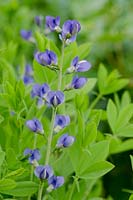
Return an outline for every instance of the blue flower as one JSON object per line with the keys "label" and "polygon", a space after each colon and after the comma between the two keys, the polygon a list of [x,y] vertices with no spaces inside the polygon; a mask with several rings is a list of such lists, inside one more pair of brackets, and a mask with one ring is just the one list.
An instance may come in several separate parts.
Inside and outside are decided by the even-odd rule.
{"label": "blue flower", "polygon": [[36,22],[37,26],[41,26],[42,24],[42,17],[40,16],[35,16],[34,21],[35,19],[35,24]]}
{"label": "blue flower", "polygon": [[35,119],[29,120],[26,122],[26,125],[31,131],[42,134],[44,133],[43,127],[41,123],[38,119],[34,118]]}
{"label": "blue flower", "polygon": [[33,77],[26,75],[23,76],[23,81],[25,85],[27,85],[33,83],[34,81]]}
{"label": "blue flower", "polygon": [[72,81],[69,87],[71,88],[78,89],[83,87],[87,81],[87,78],[83,77],[74,76]]}
{"label": "blue flower", "polygon": [[60,26],[59,28],[60,22],[60,17],[59,16],[55,17],[51,16],[46,16],[46,27],[51,31],[56,31],[54,30],[59,31],[60,31]]}
{"label": "blue flower", "polygon": [[45,98],[47,94],[50,90],[50,88],[48,84],[45,83],[41,85],[39,84],[35,84],[32,89],[31,94],[32,98],[34,98],[36,96],[43,98]]}
{"label": "blue flower", "polygon": [[63,25],[61,34],[59,35],[60,39],[65,41],[66,43],[70,43],[76,40],[77,33],[80,31],[81,27],[79,22],[75,20],[67,20]]}
{"label": "blue flower", "polygon": [[31,40],[32,36],[32,31],[29,30],[29,31],[23,29],[23,30],[20,31],[20,34],[23,39],[27,40]]}
{"label": "blue flower", "polygon": [[53,51],[47,50],[44,52],[38,52],[35,54],[35,58],[36,60],[40,65],[47,66],[57,65],[57,56],[56,55]]}
{"label": "blue flower", "polygon": [[70,121],[70,117],[66,115],[67,116],[63,115],[56,115],[55,119],[54,130],[55,133],[59,132],[59,131],[68,125],[69,125]]}
{"label": "blue flower", "polygon": [[46,99],[47,103],[55,107],[58,106],[58,105],[63,103],[64,101],[64,96],[63,92],[59,91],[52,91],[48,92]]}
{"label": "blue flower", "polygon": [[32,76],[33,74],[33,70],[31,66],[32,65],[27,64],[25,67],[25,73],[24,71],[23,81],[25,85],[30,84],[34,82],[34,80]]}
{"label": "blue flower", "polygon": [[75,139],[75,137],[73,136],[71,136],[66,133],[67,134],[64,134],[58,139],[56,147],[60,148],[64,147],[68,147],[72,145],[74,143]]}
{"label": "blue flower", "polygon": [[52,168],[48,165],[42,166],[44,165],[40,165],[36,167],[34,171],[34,173],[38,178],[43,179],[47,179],[53,176],[53,172]]}
{"label": "blue flower", "polygon": [[83,72],[87,71],[91,68],[91,64],[87,61],[85,60],[79,61],[79,57],[77,56],[72,60],[71,65],[71,66],[72,67],[68,68],[67,72],[69,73],[76,72]]}
{"label": "blue flower", "polygon": [[52,176],[52,177],[48,179],[49,188],[48,186],[47,190],[48,192],[52,192],[51,191],[56,189],[60,187],[64,184],[64,177],[62,176]]}
{"label": "blue flower", "polygon": [[41,158],[39,150],[37,149],[32,150],[28,148],[26,148],[24,152],[24,155],[27,156],[28,156],[29,163],[33,164],[37,161],[40,160],[40,156]]}

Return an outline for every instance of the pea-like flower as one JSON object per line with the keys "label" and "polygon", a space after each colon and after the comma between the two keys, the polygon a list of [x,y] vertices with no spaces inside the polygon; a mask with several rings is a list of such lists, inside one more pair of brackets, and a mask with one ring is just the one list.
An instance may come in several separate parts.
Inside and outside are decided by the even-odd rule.
{"label": "pea-like flower", "polygon": [[58,105],[63,103],[64,101],[64,93],[60,91],[51,91],[49,92],[48,93],[46,99],[47,103],[55,107],[58,106]]}
{"label": "pea-like flower", "polygon": [[74,143],[75,139],[75,137],[73,136],[71,136],[66,133],[67,134],[63,134],[58,140],[56,146],[58,148],[68,147],[72,145]]}
{"label": "pea-like flower", "polygon": [[74,76],[71,83],[69,87],[71,88],[78,89],[82,88],[86,83],[87,82],[87,78],[83,77]]}
{"label": "pea-like flower", "polygon": [[43,98],[45,98],[47,94],[50,90],[50,88],[48,84],[45,83],[41,85],[39,84],[35,84],[32,89],[31,94],[32,98],[34,98],[36,96]]}
{"label": "pea-like flower", "polygon": [[51,68],[53,64],[53,66],[56,65],[57,65],[57,57],[55,53],[54,52],[47,49],[45,52],[38,52],[35,54],[35,58],[38,63],[43,66],[51,66]]}
{"label": "pea-like flower", "polygon": [[83,72],[88,71],[91,67],[91,65],[88,61],[84,60],[79,61],[79,57],[77,56],[72,60],[71,65],[71,67],[67,69],[68,74],[69,73],[76,72]]}
{"label": "pea-like flower", "polygon": [[76,39],[77,33],[80,31],[81,27],[79,22],[75,20],[67,20],[63,25],[61,34],[59,35],[60,39],[66,41],[64,42],[68,44],[75,41]]}
{"label": "pea-like flower", "polygon": [[36,24],[36,25],[40,27],[42,24],[42,16],[35,16],[34,20]]}
{"label": "pea-like flower", "polygon": [[53,176],[53,172],[52,168],[48,165],[43,166],[45,165],[40,165],[36,167],[34,171],[34,174],[39,178],[43,180],[43,179],[47,179]]}
{"label": "pea-like flower", "polygon": [[23,30],[20,31],[20,34],[23,39],[27,40],[31,40],[32,38],[32,32],[33,31],[29,30],[28,31],[23,29]]}
{"label": "pea-like flower", "polygon": [[56,189],[60,187],[64,184],[64,177],[62,176],[52,176],[52,177],[48,179],[49,188],[48,186],[47,190],[48,192],[52,192],[51,191]]}
{"label": "pea-like flower", "polygon": [[37,165],[36,161],[40,160],[40,156],[41,158],[39,150],[37,149],[32,150],[28,148],[27,147],[24,151],[24,156],[28,156],[29,163]]}
{"label": "pea-like flower", "polygon": [[32,131],[36,133],[43,134],[44,132],[43,127],[41,123],[38,119],[34,118],[35,119],[29,120],[26,122],[26,126]]}
{"label": "pea-like flower", "polygon": [[55,31],[60,32],[60,30],[61,30],[59,26],[60,24],[60,17],[59,16],[55,17],[51,16],[46,16],[46,28],[47,28],[51,31]]}
{"label": "pea-like flower", "polygon": [[55,133],[59,132],[59,131],[68,125],[69,125],[70,121],[70,117],[66,115],[56,115],[55,119],[54,130]]}

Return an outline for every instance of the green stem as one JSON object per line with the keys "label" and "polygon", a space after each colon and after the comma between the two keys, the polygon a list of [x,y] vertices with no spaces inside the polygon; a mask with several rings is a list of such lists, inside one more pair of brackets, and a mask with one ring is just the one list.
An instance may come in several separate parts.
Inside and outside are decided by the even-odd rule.
{"label": "green stem", "polygon": [[[30,181],[34,180],[33,179],[34,170],[34,166],[32,164],[31,168]],[[35,134],[34,137],[33,149],[37,148],[36,147],[37,139],[37,134]],[[28,195],[28,200],[32,199],[31,198],[31,194],[29,197]]]}
{"label": "green stem", "polygon": [[59,74],[58,86],[58,90],[62,89],[61,88],[62,82],[62,71],[63,65],[64,53],[64,49],[65,45],[63,41],[62,46],[62,48],[61,53],[62,53],[61,57],[61,61],[60,65]]}
{"label": "green stem", "polygon": [[44,183],[42,181],[40,184],[38,195],[37,200],[42,200],[42,195]]}
{"label": "green stem", "polygon": [[98,95],[92,103],[89,108],[89,110],[93,109],[101,98],[102,98],[102,94],[99,93]]}
{"label": "green stem", "polygon": [[74,179],[72,186],[71,185],[71,190],[68,197],[68,200],[72,200],[72,197],[76,184]]}
{"label": "green stem", "polygon": [[53,108],[52,114],[51,125],[51,129],[48,139],[48,143],[46,157],[45,164],[46,166],[49,162],[50,155],[51,151],[51,146],[53,134],[54,127],[54,123],[56,114],[56,108]]}

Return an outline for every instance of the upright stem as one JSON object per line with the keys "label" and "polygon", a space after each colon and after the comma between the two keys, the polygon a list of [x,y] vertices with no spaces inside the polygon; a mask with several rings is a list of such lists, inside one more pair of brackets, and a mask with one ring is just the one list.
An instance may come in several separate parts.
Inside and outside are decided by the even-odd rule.
{"label": "upright stem", "polygon": [[75,181],[74,179],[72,186],[71,185],[71,190],[69,194],[68,200],[72,200],[73,193],[76,185]]}
{"label": "upright stem", "polygon": [[[47,165],[49,162],[51,150],[52,138],[53,136],[54,124],[56,113],[56,108],[53,108],[52,112],[51,127],[50,133],[48,137],[48,143],[46,155],[45,165]],[[38,193],[38,197],[37,200],[42,200],[42,195],[44,183],[42,182],[41,181]]]}
{"label": "upright stem", "polygon": [[[37,136],[36,132],[34,135],[34,139],[33,148],[34,150],[36,148]],[[31,168],[30,181],[34,180],[33,179],[34,167],[32,164]],[[28,195],[28,200],[32,199],[31,198],[31,194],[29,197]]]}
{"label": "upright stem", "polygon": [[51,129],[48,139],[48,143],[46,157],[45,164],[46,166],[49,162],[50,155],[51,149],[52,138],[53,136],[54,124],[56,113],[56,108],[53,108],[52,114],[51,125]]}
{"label": "upright stem", "polygon": [[102,94],[99,93],[98,95],[92,103],[89,108],[90,110],[94,108],[98,102],[102,97]]}
{"label": "upright stem", "polygon": [[64,53],[64,49],[65,45],[63,40],[62,44],[61,57],[61,61],[60,65],[59,74],[58,86],[58,90],[62,89],[61,88],[62,80],[62,71],[63,65]]}

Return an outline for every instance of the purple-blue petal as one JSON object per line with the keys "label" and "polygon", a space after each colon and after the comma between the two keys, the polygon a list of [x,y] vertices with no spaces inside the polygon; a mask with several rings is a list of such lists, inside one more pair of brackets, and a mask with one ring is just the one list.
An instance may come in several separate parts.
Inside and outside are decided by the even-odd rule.
{"label": "purple-blue petal", "polygon": [[40,89],[41,85],[40,84],[37,84],[33,85],[31,93],[31,97],[34,98],[36,96],[40,96]]}
{"label": "purple-blue petal", "polygon": [[83,77],[81,77],[75,76],[75,78],[74,76],[71,84],[71,87],[75,89],[78,89],[83,87],[87,81],[87,78]]}
{"label": "purple-blue petal", "polygon": [[78,65],[79,57],[77,56],[72,60],[71,65],[72,66],[76,67],[77,63]]}
{"label": "purple-blue petal", "polygon": [[76,67],[76,71],[79,72],[83,72],[87,71],[91,68],[91,64],[87,61],[85,60],[83,60],[79,62],[78,63]]}
{"label": "purple-blue petal", "polygon": [[56,106],[64,102],[64,96],[63,92],[59,91],[52,91],[48,92],[46,99],[48,103],[54,106]]}
{"label": "purple-blue petal", "polygon": [[60,22],[60,18],[58,15],[56,18],[52,16],[46,16],[46,27],[50,29],[50,31],[54,31],[56,28],[57,27],[59,26]]}
{"label": "purple-blue petal", "polygon": [[25,155],[30,155],[32,152],[32,150],[28,148],[27,147],[24,151],[24,155],[27,156]]}
{"label": "purple-blue petal", "polygon": [[32,37],[32,31],[28,31],[23,29],[23,30],[20,31],[20,34],[23,39],[28,40]]}
{"label": "purple-blue petal", "polygon": [[27,85],[33,83],[34,81],[33,77],[32,77],[28,75],[24,75],[23,77],[23,81],[25,85]]}
{"label": "purple-blue petal", "polygon": [[38,119],[34,118],[35,119],[29,120],[26,122],[26,126],[32,131],[38,133],[42,133],[43,132],[43,128],[41,123]]}
{"label": "purple-blue petal", "polygon": [[69,136],[68,134],[64,134],[58,139],[56,147],[57,146],[59,148],[64,147],[68,147],[72,145],[75,140],[75,137],[73,136]]}
{"label": "purple-blue petal", "polygon": [[38,165],[34,171],[35,174],[38,178],[43,179],[47,179],[53,176],[53,172],[52,168],[48,165],[44,166],[43,165],[39,165],[39,167]]}
{"label": "purple-blue petal", "polygon": [[42,22],[42,17],[40,16],[35,16],[35,24],[36,22],[37,26],[41,26]]}
{"label": "purple-blue petal", "polygon": [[63,115],[56,115],[55,119],[55,123],[54,126],[56,127],[57,126],[61,126],[59,127],[63,128],[69,124],[70,122],[70,117],[66,115],[67,116]]}
{"label": "purple-blue petal", "polygon": [[60,187],[64,184],[64,177],[60,176],[52,176],[52,177],[48,179],[48,183],[51,187],[52,185],[52,189],[56,189]]}

